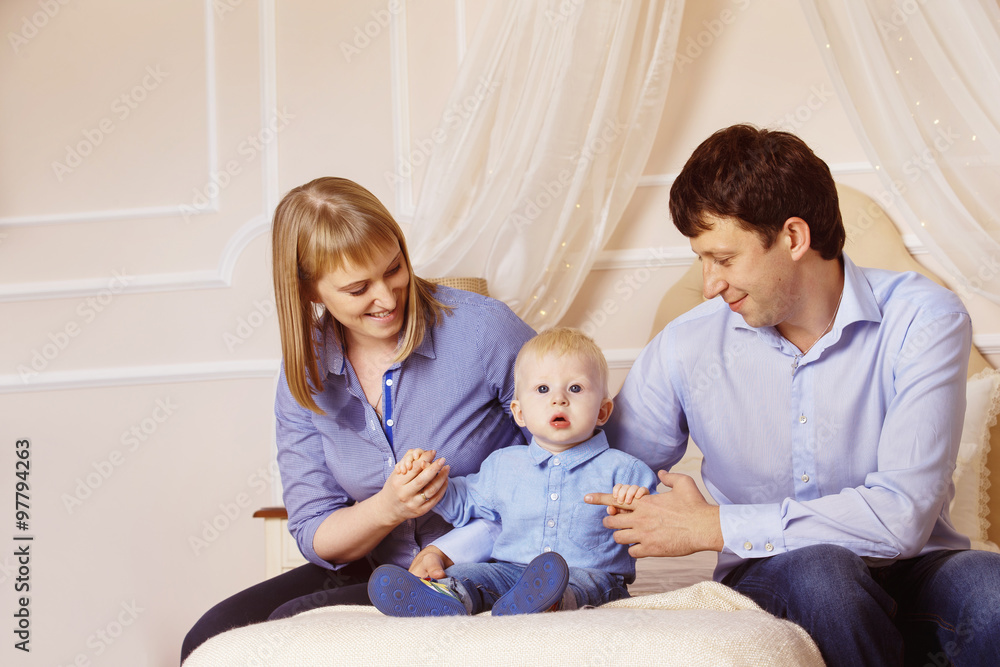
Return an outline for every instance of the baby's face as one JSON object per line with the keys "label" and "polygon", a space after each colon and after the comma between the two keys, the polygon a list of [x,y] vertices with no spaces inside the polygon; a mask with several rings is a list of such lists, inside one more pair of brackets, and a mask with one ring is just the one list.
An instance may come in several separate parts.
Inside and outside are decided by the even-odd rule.
{"label": "baby's face", "polygon": [[512,412],[518,424],[527,427],[539,445],[550,451],[563,451],[590,438],[596,426],[604,423],[610,415],[612,403],[607,396],[597,368],[580,355],[572,354],[562,356],[551,354],[542,356],[531,355],[523,360],[517,382],[517,395],[511,405]]}

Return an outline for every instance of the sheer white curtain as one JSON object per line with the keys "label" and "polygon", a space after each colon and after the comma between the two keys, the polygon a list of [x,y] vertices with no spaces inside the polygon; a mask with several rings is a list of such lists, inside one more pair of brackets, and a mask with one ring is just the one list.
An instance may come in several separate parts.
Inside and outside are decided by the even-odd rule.
{"label": "sheer white curtain", "polygon": [[673,65],[684,0],[511,0],[491,3],[465,57],[444,114],[419,195],[409,237],[416,270],[421,276],[482,276],[488,279],[490,293],[506,302],[536,330],[555,325],[567,309],[601,249],[613,231],[642,174],[661,115]]}
{"label": "sheer white curtain", "polygon": [[996,0],[957,0],[949,3],[929,0],[802,0],[802,5],[857,132],[882,178],[884,201],[896,203],[913,231],[953,276],[960,291],[974,291],[1000,303],[1000,9]]}

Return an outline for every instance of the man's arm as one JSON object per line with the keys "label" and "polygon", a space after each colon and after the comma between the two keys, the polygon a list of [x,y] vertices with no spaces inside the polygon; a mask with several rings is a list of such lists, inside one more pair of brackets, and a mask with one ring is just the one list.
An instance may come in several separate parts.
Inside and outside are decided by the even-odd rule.
{"label": "man's arm", "polygon": [[631,544],[629,555],[638,558],[652,556],[682,556],[701,551],[721,551],[724,545],[718,507],[708,503],[690,476],[659,471],[658,477],[665,486],[671,487],[672,491],[642,497],[629,505],[618,503],[613,494],[587,494],[584,502],[609,506],[611,515],[604,519],[605,526],[616,531],[613,539],[620,544]]}
{"label": "man's arm", "polygon": [[[740,525],[755,521],[766,525],[770,521],[778,522],[781,533],[773,544],[775,553],[820,542],[843,545],[860,555],[880,558],[913,557],[925,546],[949,497],[965,411],[966,376],[971,340],[971,326],[968,314],[955,312],[914,321],[907,329],[905,340],[893,365],[892,390],[874,452],[875,467],[863,477],[863,484],[803,501],[785,499],[775,509],[767,505],[749,506],[754,512],[737,516],[736,508],[722,508],[724,533],[728,517],[735,539],[726,544],[739,544]],[[837,443],[846,454],[855,443],[843,441]]]}
{"label": "man's arm", "polygon": [[[796,493],[791,480],[803,472],[776,470],[766,484],[737,475],[742,464],[727,461],[734,476],[716,480],[720,507],[715,522],[681,502],[683,495],[672,499],[643,499],[639,504],[660,518],[633,527],[644,530],[619,541],[644,544],[638,553],[664,555],[719,547],[719,533],[723,538],[723,550],[744,557],[765,557],[816,543],[839,544],[863,556],[890,558],[915,555],[925,546],[947,500],[964,410],[965,377],[971,334],[968,315],[938,300],[935,314],[921,313],[912,321],[898,322],[882,336],[892,336],[893,344],[879,346],[878,356],[885,364],[874,363],[854,384],[868,383],[873,387],[863,405],[849,395],[819,395],[828,405],[808,423],[817,430],[816,456],[826,467],[812,475],[805,493]],[[614,444],[653,465],[664,456],[657,448],[674,449],[675,432],[687,426],[683,409],[672,410],[651,387],[670,384],[671,364],[656,359],[669,359],[673,345],[661,344],[650,362],[633,368],[622,391],[634,403],[615,410],[620,428],[608,433]],[[734,356],[727,373],[713,387],[714,401],[740,399],[726,380],[752,381],[757,378],[740,356]],[[753,446],[743,456],[785,458],[783,450]],[[849,344],[834,365],[837,373],[850,373]],[[765,392],[761,396],[778,417],[786,410],[774,396]],[[609,526],[629,529],[639,518],[611,518]],[[711,456],[739,456],[742,450],[715,448]],[[673,534],[667,539],[654,539],[657,524]],[[882,416],[873,424],[870,413],[884,400]],[[858,345],[872,344],[871,333],[858,333]],[[867,419],[860,419],[860,409],[870,412]],[[828,376],[825,386],[837,386]]]}

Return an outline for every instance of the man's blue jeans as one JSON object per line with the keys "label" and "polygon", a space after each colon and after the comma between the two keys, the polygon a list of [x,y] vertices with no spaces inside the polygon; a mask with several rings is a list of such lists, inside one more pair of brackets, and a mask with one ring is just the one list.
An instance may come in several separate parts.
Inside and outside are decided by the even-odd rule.
{"label": "man's blue jeans", "polygon": [[787,552],[774,557],[746,560],[724,578],[723,583],[748,596],[773,615],[790,620],[803,627],[815,641],[828,665],[914,665],[919,667],[952,665],[1000,665],[1000,554],[980,551],[940,551],[872,568],[851,551],[835,545],[817,545]]}
{"label": "man's blue jeans", "polygon": [[[473,603],[472,614],[490,610],[495,602],[515,585],[525,569],[525,565],[506,562],[456,564],[448,568],[446,574],[464,586]],[[587,605],[595,606],[618,599],[629,597],[623,577],[594,569],[570,567],[567,589],[572,591],[575,596],[577,608]]]}

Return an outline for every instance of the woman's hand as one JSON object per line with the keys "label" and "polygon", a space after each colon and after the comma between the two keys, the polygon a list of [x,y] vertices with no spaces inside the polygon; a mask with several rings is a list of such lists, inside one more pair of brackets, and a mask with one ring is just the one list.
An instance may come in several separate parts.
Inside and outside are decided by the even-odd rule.
{"label": "woman's hand", "polygon": [[413,461],[411,469],[403,474],[391,470],[382,489],[364,501],[335,510],[324,519],[314,536],[313,547],[319,557],[334,563],[346,563],[364,557],[402,522],[425,515],[440,501],[447,489],[449,466],[445,465],[443,458],[432,462],[434,451],[421,452]]}
{"label": "woman's hand", "polygon": [[433,461],[434,450],[427,450],[412,458],[410,462],[409,470],[402,472],[397,468],[389,477],[382,489],[376,496],[381,504],[386,517],[394,524],[398,524],[406,520],[422,516],[428,512],[441,500],[447,488],[449,468],[443,457]]}

